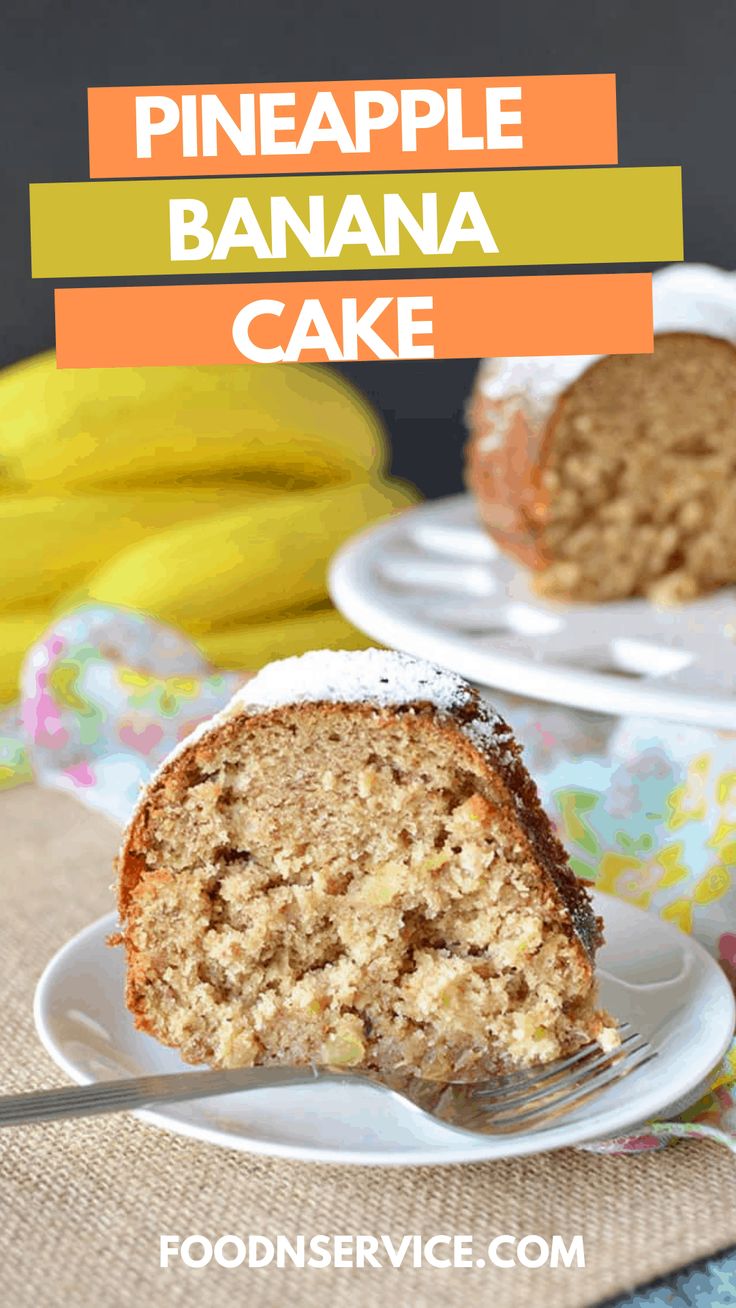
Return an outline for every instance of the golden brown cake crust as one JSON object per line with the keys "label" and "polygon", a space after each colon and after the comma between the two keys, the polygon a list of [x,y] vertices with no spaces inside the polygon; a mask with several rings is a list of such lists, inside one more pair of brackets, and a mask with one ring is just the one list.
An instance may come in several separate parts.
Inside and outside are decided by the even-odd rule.
{"label": "golden brown cake crust", "polygon": [[[485,528],[502,549],[533,570],[539,568],[545,562],[539,539],[547,502],[542,483],[543,457],[547,425],[536,425],[519,406],[510,418],[506,407],[484,395],[477,381],[468,408],[469,437],[465,449],[465,481],[474,497],[478,513]],[[499,424],[504,432],[496,442]]]}

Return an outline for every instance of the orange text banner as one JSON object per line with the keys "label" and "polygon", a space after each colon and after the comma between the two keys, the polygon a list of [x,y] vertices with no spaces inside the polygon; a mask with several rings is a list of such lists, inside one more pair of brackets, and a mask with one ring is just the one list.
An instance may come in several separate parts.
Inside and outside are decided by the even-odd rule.
{"label": "orange text banner", "polygon": [[88,97],[90,177],[121,178],[229,174],[266,174],[617,164],[616,90],[614,74],[571,75],[311,83],[288,83],[89,88]]}
{"label": "orange text banner", "polygon": [[62,368],[187,365],[256,362],[445,358],[530,355],[648,353],[653,347],[650,274],[597,274],[593,275],[409,279],[58,289],[55,294],[58,367]]}

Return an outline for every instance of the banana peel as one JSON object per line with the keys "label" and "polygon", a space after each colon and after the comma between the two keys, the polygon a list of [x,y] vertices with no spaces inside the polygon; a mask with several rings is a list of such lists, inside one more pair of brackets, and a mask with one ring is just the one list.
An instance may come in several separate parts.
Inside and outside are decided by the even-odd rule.
{"label": "banana peel", "polygon": [[18,681],[22,662],[30,646],[37,641],[49,624],[50,615],[47,610],[41,609],[0,616],[0,706],[17,698],[19,688]]}
{"label": "banana peel", "polygon": [[402,482],[387,480],[379,484],[360,484],[296,493],[156,533],[116,556],[87,579],[84,598],[141,610],[197,636],[227,626],[268,620],[287,610],[319,603],[327,596],[326,577],[329,560],[338,547],[353,533],[413,501],[414,495]]}
{"label": "banana peel", "polygon": [[168,528],[252,506],[280,494],[262,485],[238,484],[224,487],[197,485],[183,489],[148,489],[70,496],[0,495],[0,558],[2,562],[1,612],[56,601],[98,567],[101,561],[115,556],[132,544],[149,539]]}
{"label": "banana peel", "polygon": [[220,668],[256,671],[264,664],[272,660],[300,654],[314,648],[347,649],[365,649],[371,642],[345,619],[337,610],[330,606],[282,616],[269,622],[254,623],[213,631],[197,638],[197,643],[209,661]]}
{"label": "banana peel", "polygon": [[285,487],[330,483],[338,473],[379,475],[386,467],[387,441],[379,416],[354,387],[341,375],[322,365],[302,364],[58,370],[51,351],[12,366],[0,375],[0,429],[3,433],[0,461],[0,484],[50,490],[176,484],[184,479],[254,477],[265,473]]}
{"label": "banana peel", "polygon": [[181,368],[57,370],[52,352],[16,364],[0,374],[0,553],[3,583],[0,595],[0,703],[17,697],[19,668],[28,648],[60,613],[89,598],[133,608],[177,626],[196,638],[213,664],[245,669],[315,646],[358,648],[367,642],[329,604],[325,578],[330,557],[349,535],[416,499],[413,488],[385,476],[389,446],[379,416],[343,376],[322,365],[294,365]]}

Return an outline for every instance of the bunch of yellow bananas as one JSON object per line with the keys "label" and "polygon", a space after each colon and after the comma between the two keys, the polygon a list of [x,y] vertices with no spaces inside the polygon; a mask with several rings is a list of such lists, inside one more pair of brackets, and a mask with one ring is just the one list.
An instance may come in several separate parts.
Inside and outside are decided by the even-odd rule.
{"label": "bunch of yellow bananas", "polygon": [[329,604],[325,577],[331,554],[351,533],[415,499],[412,489],[385,476],[387,445],[378,417],[344,378],[322,366],[297,365],[57,371],[53,354],[44,354],[7,369],[0,377],[0,701],[15,696],[21,658],[52,617],[85,597],[137,609],[187,630],[213,662],[232,668],[256,668],[269,659],[317,646],[356,647],[366,642]]}

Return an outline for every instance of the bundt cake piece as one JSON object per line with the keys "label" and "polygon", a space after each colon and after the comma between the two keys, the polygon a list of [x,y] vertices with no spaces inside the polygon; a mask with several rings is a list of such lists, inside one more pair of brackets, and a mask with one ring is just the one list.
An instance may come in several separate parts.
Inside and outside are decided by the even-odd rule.
{"label": "bundt cake piece", "polygon": [[585,601],[603,601],[643,595],[662,603],[681,602],[736,580],[736,296],[727,275],[711,269],[672,268],[654,277],[655,337],[654,354],[589,358],[487,360],[481,365],[471,403],[466,479],[476,498],[482,521],[500,546],[534,570],[534,588],[544,596]]}
{"label": "bundt cake piece", "polygon": [[608,1048],[619,1040],[612,1020],[597,1008],[593,958],[602,935],[585,886],[576,879],[543,811],[510,730],[461,678],[404,655],[375,649],[361,652],[318,651],[269,665],[237,694],[225,710],[184,742],[151,780],[132,819],[119,858],[119,908],[127,960],[127,1001],[139,1027],[179,1050],[186,1061],[230,1067],[275,1062],[416,1075],[435,1080],[475,1080],[505,1069],[554,1060],[593,1040]]}

